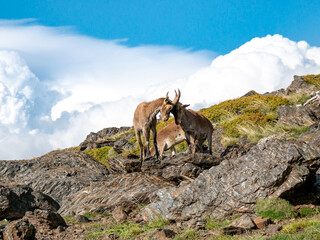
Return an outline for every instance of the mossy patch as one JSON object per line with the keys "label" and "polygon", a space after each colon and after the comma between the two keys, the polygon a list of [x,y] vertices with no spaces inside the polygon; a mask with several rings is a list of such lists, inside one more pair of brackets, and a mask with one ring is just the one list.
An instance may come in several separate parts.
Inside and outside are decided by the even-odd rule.
{"label": "mossy patch", "polygon": [[89,150],[85,151],[86,153],[94,158],[98,161],[100,162],[109,168],[108,161],[108,155],[109,151],[113,148],[110,146],[104,146],[106,147],[96,148]]}

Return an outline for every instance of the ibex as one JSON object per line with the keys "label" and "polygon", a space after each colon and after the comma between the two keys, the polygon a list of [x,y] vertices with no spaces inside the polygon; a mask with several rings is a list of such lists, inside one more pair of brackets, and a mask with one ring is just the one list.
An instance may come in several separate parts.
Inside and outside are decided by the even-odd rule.
{"label": "ibex", "polygon": [[[174,115],[176,124],[181,126],[185,133],[187,143],[189,147],[188,151],[189,153],[197,151],[203,152],[202,146],[205,140],[208,139],[208,145],[210,154],[212,154],[212,139],[213,127],[210,121],[205,117],[201,114],[190,109],[186,109],[190,104],[185,105],[181,104],[178,99],[176,104],[172,107],[171,113]],[[180,98],[180,90],[178,90],[178,95]]]}
{"label": "ibex", "polygon": [[[157,158],[159,158],[159,153],[157,145],[157,134],[156,125],[157,121],[156,116],[161,111],[161,119],[166,122],[169,118],[170,112],[175,104],[176,105],[180,97],[176,92],[175,100],[171,101],[168,96],[168,91],[165,98],[161,98],[154,100],[150,102],[143,102],[138,105],[135,111],[133,120],[133,124],[136,138],[138,142],[140,150],[140,158],[141,162],[145,158],[150,156],[149,142],[150,134],[151,129],[153,133],[153,140],[155,148]],[[143,145],[141,138],[141,133],[143,133],[145,141],[145,145]]]}
{"label": "ibex", "polygon": [[[173,122],[167,126],[159,131],[157,136],[157,140],[158,148],[160,152],[160,158],[162,158],[164,151],[165,151],[170,149],[173,156],[174,155],[176,154],[175,148],[174,146],[186,140],[185,134],[181,126],[177,125]],[[150,151],[151,151],[151,155],[155,155],[155,147],[153,146]]]}

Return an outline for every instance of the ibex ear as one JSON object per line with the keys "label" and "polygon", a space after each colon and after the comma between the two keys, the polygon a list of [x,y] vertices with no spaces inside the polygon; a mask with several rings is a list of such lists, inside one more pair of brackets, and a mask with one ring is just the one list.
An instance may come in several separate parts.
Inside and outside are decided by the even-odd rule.
{"label": "ibex ear", "polygon": [[181,106],[181,108],[185,108],[191,105],[189,104],[185,104]]}

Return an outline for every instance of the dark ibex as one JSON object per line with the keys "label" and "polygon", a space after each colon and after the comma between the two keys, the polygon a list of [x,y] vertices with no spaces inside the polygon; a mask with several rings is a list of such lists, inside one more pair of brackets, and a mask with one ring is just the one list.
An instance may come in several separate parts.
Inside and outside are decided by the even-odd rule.
{"label": "dark ibex", "polygon": [[[156,125],[157,121],[156,116],[161,111],[161,119],[166,122],[169,118],[170,112],[175,105],[177,104],[180,97],[180,92],[178,96],[176,92],[175,100],[171,101],[168,96],[168,91],[165,98],[161,98],[154,100],[150,102],[143,102],[138,105],[135,111],[133,120],[133,124],[135,132],[136,137],[139,145],[140,151],[140,159],[141,161],[150,155],[149,141],[150,135],[150,129],[153,133],[153,140],[155,148],[157,158],[159,157],[159,153],[157,145],[157,134]],[[145,145],[143,145],[141,138],[141,133],[144,135]]]}
{"label": "dark ibex", "polygon": [[[201,114],[197,112],[190,109],[186,109],[190,104],[185,105],[181,104],[178,99],[177,103],[173,107],[171,111],[175,118],[175,123],[181,126],[185,133],[187,143],[189,147],[188,151],[189,153],[197,151],[203,152],[202,146],[205,140],[208,139],[208,145],[210,154],[212,154],[212,139],[213,127],[210,121],[205,117]],[[180,90],[178,90],[178,94],[180,97]],[[168,105],[171,106],[170,102]]]}
{"label": "dark ibex", "polygon": [[[162,158],[164,151],[169,150],[170,148],[172,155],[175,155],[175,145],[182,142],[186,139],[185,134],[181,126],[177,125],[173,122],[167,126],[159,131],[157,135],[157,142],[160,153],[160,158]],[[151,155],[155,155],[155,147],[153,146],[150,151],[151,151]]]}

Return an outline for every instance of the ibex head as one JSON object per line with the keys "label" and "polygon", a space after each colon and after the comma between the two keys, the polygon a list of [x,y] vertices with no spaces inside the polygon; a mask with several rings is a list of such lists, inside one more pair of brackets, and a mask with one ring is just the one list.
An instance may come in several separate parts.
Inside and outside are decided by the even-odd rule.
{"label": "ibex head", "polygon": [[180,97],[181,94],[179,88],[178,90],[178,94],[175,90],[175,98],[172,102],[169,98],[168,93],[170,92],[167,92],[166,97],[162,105],[161,110],[161,118],[163,121],[167,121],[169,118],[170,113],[174,107],[178,104]]}
{"label": "ibex head", "polygon": [[173,113],[175,120],[176,125],[180,125],[181,124],[182,114],[183,110],[191,104],[183,104],[179,103],[177,104],[173,107],[173,108],[171,112]]}

